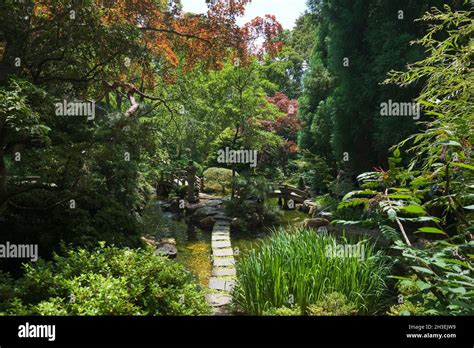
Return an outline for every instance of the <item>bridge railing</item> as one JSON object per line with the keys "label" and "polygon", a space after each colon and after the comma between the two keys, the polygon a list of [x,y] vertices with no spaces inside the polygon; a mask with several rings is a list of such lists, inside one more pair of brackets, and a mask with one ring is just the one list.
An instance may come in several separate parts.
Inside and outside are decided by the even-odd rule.
{"label": "bridge railing", "polygon": [[[183,186],[187,184],[188,180],[188,172],[184,170],[180,170],[175,172],[161,172],[160,178],[158,184],[159,188],[165,186],[171,188],[175,188],[179,186]],[[204,188],[204,179],[196,175],[195,178],[195,185],[199,190],[199,192],[202,192]]]}
{"label": "bridge railing", "polygon": [[274,197],[278,197],[283,199],[286,201],[292,199],[292,200],[302,202],[307,199],[311,197],[310,196],[309,192],[297,188],[289,185],[283,184],[279,184],[274,186],[275,187],[273,195]]}

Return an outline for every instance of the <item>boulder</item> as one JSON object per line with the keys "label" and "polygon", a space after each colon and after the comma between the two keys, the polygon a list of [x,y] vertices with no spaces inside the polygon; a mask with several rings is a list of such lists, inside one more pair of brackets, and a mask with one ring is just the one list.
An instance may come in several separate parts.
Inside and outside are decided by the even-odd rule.
{"label": "boulder", "polygon": [[195,223],[202,229],[205,230],[211,230],[213,227],[216,221],[213,217],[209,216],[208,216],[196,221],[198,222]]}
{"label": "boulder", "polygon": [[176,241],[174,238],[161,238],[159,242],[155,251],[155,255],[164,255],[171,259],[176,258],[177,254]]}
{"label": "boulder", "polygon": [[316,217],[317,213],[321,210],[321,206],[317,203],[313,201],[310,199],[303,201],[303,206],[302,211],[309,214],[312,217]]}
{"label": "boulder", "polygon": [[194,214],[193,215],[193,219],[195,220],[199,220],[205,217],[212,216],[217,214],[221,212],[221,210],[215,207],[208,206],[204,206],[196,210]]}
{"label": "boulder", "polygon": [[176,241],[175,238],[162,238],[159,240],[159,244],[167,244],[176,245]]}
{"label": "boulder", "polygon": [[320,227],[327,226],[329,225],[329,221],[323,218],[312,218],[310,219],[305,219],[303,223],[303,227],[305,228],[312,229],[316,229],[316,230]]}
{"label": "boulder", "polygon": [[204,207],[205,205],[205,203],[203,202],[199,202],[195,203],[187,203],[186,206],[186,214],[189,215],[193,214],[195,211],[199,209]]}
{"label": "boulder", "polygon": [[153,239],[142,236],[141,239],[145,244],[153,247],[156,248],[157,244],[158,243],[154,240]]}

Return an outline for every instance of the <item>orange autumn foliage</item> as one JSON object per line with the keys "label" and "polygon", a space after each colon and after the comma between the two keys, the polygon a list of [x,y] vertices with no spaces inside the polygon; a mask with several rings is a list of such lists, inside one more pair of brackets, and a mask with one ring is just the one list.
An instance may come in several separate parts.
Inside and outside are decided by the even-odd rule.
{"label": "orange autumn foliage", "polygon": [[[205,67],[217,69],[222,67],[225,60],[230,57],[238,57],[243,65],[254,57],[261,58],[263,54],[275,55],[281,48],[282,44],[278,37],[283,29],[274,16],[268,15],[263,18],[257,17],[242,28],[237,25],[236,18],[244,14],[246,5],[252,0],[207,0],[208,10],[206,14],[193,14],[182,11],[180,0],[82,0],[77,2],[69,0],[37,0],[34,5],[30,25],[41,29],[45,24],[55,29],[55,23],[59,23],[69,30],[88,30],[95,41],[86,43],[94,46],[96,60],[109,60],[116,48],[109,38],[119,34],[123,42],[129,39],[130,45],[126,44],[120,53],[106,65],[107,80],[122,82],[142,81],[138,83],[144,88],[152,90],[157,82],[157,75],[165,83],[175,82],[175,69],[179,67],[186,72],[194,68],[198,63]],[[129,66],[124,68],[122,60],[128,56],[132,52],[133,56]],[[255,44],[260,36],[265,42],[258,49]],[[41,30],[32,30],[33,35],[42,35]],[[76,19],[69,19],[72,10]]]}

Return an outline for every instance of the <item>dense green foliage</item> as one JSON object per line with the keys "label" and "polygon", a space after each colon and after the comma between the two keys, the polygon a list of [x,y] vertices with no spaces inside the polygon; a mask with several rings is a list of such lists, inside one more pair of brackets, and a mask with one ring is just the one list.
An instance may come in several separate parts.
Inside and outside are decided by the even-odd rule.
{"label": "dense green foliage", "polygon": [[205,183],[206,191],[215,192],[220,192],[224,194],[230,189],[232,180],[232,173],[231,169],[214,167],[209,167],[204,171],[203,176]]}
{"label": "dense green foliage", "polygon": [[89,250],[84,249],[70,250],[63,256],[55,255],[52,261],[39,260],[35,265],[26,265],[24,277],[12,281],[6,274],[1,274],[2,284],[0,290],[0,311],[4,314],[45,315],[202,315],[210,313],[203,294],[190,274],[181,265],[161,256],[153,255],[153,251],[137,249],[133,250],[102,246]]}
{"label": "dense green foliage", "polygon": [[353,315],[356,311],[356,306],[347,302],[347,298],[342,294],[335,292],[330,294],[325,295],[322,300],[318,301],[316,304],[309,306],[308,311],[309,315],[330,316]]}
{"label": "dense green foliage", "polygon": [[365,0],[353,1],[325,0],[321,1],[309,1],[309,6],[313,9],[317,27],[314,48],[309,65],[309,70],[304,79],[304,92],[300,100],[300,115],[306,126],[301,134],[300,145],[323,157],[333,165],[344,160],[344,152],[349,155],[347,163],[351,169],[360,172],[385,163],[387,149],[418,129],[417,121],[409,117],[380,117],[380,104],[389,100],[407,102],[412,101],[420,91],[420,85],[414,85],[403,89],[380,84],[391,69],[400,69],[422,57],[424,51],[418,46],[410,46],[409,42],[419,36],[421,24],[414,21],[432,6],[440,6],[444,1],[434,0],[417,2],[407,1],[369,1]]}
{"label": "dense green foliage", "polygon": [[[0,2],[0,242],[38,244],[41,262],[22,265],[22,259],[0,259],[0,314],[77,315],[197,315],[210,313],[202,291],[179,262],[152,255],[153,251],[140,249],[148,237],[174,235],[164,215],[154,210],[157,205],[171,215],[180,210],[189,224],[198,206],[183,208],[189,186],[186,169],[191,161],[204,184],[204,192],[224,198],[225,213],[232,218],[232,232],[258,236],[281,217],[274,191],[281,184],[293,185],[309,193],[314,203],[297,204],[297,209],[345,226],[347,239],[294,226],[270,235],[260,246],[238,257],[238,283],[233,296],[236,310],[251,315],[345,315],[368,314],[409,315],[461,315],[474,313],[473,245],[474,185],[472,136],[474,128],[473,13],[466,1],[440,0],[310,0],[292,30],[284,30],[272,14],[239,27],[236,22],[250,0],[208,0],[206,14],[185,13],[179,0],[148,0],[134,1],[6,0]],[[382,104],[393,101],[420,106],[418,117],[382,116]],[[328,255],[327,248],[352,244],[365,248],[364,258]],[[92,103],[93,115],[59,113],[57,103]],[[244,150],[256,154],[255,162],[222,160],[221,153],[227,150]],[[350,234],[359,227],[366,235],[384,237],[376,247],[371,240],[353,241]],[[186,240],[196,238],[196,232],[184,232],[176,239],[180,253]],[[156,203],[156,194],[169,201]]]}
{"label": "dense green foliage", "polygon": [[[398,261],[408,269],[400,278],[400,288],[412,288],[407,292],[401,292],[408,304],[402,304],[402,313],[421,314],[474,314],[474,296],[472,223],[474,202],[472,192],[474,179],[470,138],[474,129],[473,117],[474,113],[472,80],[474,76],[471,66],[473,55],[471,38],[474,31],[474,23],[470,12],[453,12],[447,5],[443,11],[435,10],[425,15],[422,20],[434,23],[426,35],[417,41],[429,51],[429,57],[408,67],[408,72],[393,72],[386,83],[395,83],[405,86],[424,78],[426,83],[417,101],[423,105],[426,113],[434,116],[433,120],[424,124],[425,128],[423,132],[412,136],[394,147],[393,156],[389,158],[389,170],[361,174],[359,178],[364,190],[352,192],[345,196],[339,207],[361,205],[368,214],[366,218],[378,223],[382,231],[393,243],[393,248],[401,253]],[[408,166],[404,166],[401,157],[401,150],[408,147],[407,153],[415,153]],[[450,35],[437,37],[439,31],[446,31]],[[359,223],[359,221],[340,221],[344,223]]]}

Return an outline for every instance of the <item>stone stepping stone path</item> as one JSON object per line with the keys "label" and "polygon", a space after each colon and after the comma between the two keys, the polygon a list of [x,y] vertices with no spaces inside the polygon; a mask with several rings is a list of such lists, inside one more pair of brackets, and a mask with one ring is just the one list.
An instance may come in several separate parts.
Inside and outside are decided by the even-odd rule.
{"label": "stone stepping stone path", "polygon": [[215,267],[212,271],[211,275],[217,277],[221,277],[234,276],[236,275],[236,271],[235,268],[227,267]]}
{"label": "stone stepping stone path", "polygon": [[229,248],[231,247],[231,243],[230,240],[226,239],[222,239],[224,240],[213,240],[211,244],[212,248]]}
{"label": "stone stepping stone path", "polygon": [[219,215],[213,227],[211,240],[212,258],[212,266],[211,277],[209,281],[209,287],[212,291],[206,295],[208,303],[214,308],[214,314],[219,315],[223,315],[227,314],[226,307],[231,303],[232,299],[231,292],[235,284],[235,280],[236,272],[234,254],[231,244],[230,235],[230,219],[223,215]]}

